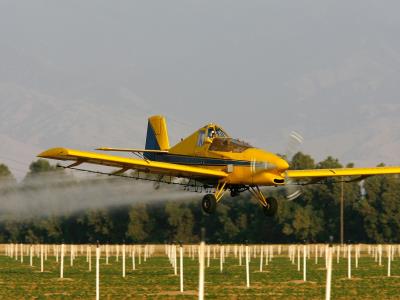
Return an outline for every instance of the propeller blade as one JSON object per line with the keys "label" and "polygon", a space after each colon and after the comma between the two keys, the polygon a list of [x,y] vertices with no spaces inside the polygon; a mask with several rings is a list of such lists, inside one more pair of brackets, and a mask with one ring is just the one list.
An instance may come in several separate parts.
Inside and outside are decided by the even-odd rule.
{"label": "propeller blade", "polygon": [[302,195],[302,191],[299,189],[294,192],[287,195],[286,198],[288,201],[292,201],[296,199],[300,196]]}
{"label": "propeller blade", "polygon": [[[301,144],[303,143],[304,139],[301,134],[295,131],[292,131],[289,136],[288,149],[286,154],[286,158],[290,163],[292,160],[294,155],[298,150]],[[286,190],[286,197],[288,201],[292,201],[298,198],[302,193],[301,187],[300,186],[291,184],[291,183],[290,179],[286,176],[285,180],[286,184],[285,188]]]}
{"label": "propeller blade", "polygon": [[287,149],[286,155],[286,159],[290,161],[292,160],[293,156],[298,150],[300,145],[303,143],[304,139],[301,134],[295,131],[292,131],[289,136],[288,148]]}

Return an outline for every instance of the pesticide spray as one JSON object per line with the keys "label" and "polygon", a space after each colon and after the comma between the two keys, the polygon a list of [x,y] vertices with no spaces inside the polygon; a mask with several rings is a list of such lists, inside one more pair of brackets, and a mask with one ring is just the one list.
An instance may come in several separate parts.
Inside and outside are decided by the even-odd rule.
{"label": "pesticide spray", "polygon": [[108,208],[126,205],[133,205],[141,203],[156,203],[158,202],[188,199],[195,199],[198,195],[183,190],[182,186],[168,185],[165,184],[156,189],[153,183],[123,178],[112,178],[102,175],[92,175],[81,178],[77,178],[69,174],[57,172],[51,172],[51,173],[30,178],[21,183],[16,183],[8,182],[0,185],[0,221],[9,219],[20,220],[41,217],[66,215],[92,209]]}

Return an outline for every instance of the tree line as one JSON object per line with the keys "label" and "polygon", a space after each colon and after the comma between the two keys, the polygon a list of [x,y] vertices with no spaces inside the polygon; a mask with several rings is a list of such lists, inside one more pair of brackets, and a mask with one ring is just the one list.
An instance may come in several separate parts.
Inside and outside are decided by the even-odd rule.
{"label": "tree line", "polygon": [[[31,164],[25,179],[17,183],[6,164],[0,164],[0,242],[16,241],[30,243],[44,242],[49,243],[85,243],[92,242],[113,243],[132,242],[137,243],[196,242],[200,240],[201,228],[206,228],[206,242],[217,243],[242,243],[247,241],[254,243],[274,243],[325,242],[332,236],[337,243],[339,241],[341,184],[335,179],[326,180],[323,184],[310,185],[303,187],[301,196],[292,202],[286,199],[284,190],[277,188],[267,190],[266,195],[278,198],[279,207],[277,215],[271,218],[265,217],[258,203],[246,192],[235,198],[227,196],[220,202],[214,215],[206,215],[202,212],[200,204],[202,195],[198,195],[198,200],[161,201],[163,196],[156,204],[142,202],[131,205],[125,205],[92,209],[70,213],[20,219],[10,215],[4,216],[1,210],[1,201],[7,191],[10,182],[14,182],[13,189],[24,189],[32,178],[39,180],[51,174],[65,174],[45,160],[39,159]],[[351,182],[344,184],[344,235],[346,241],[375,243],[400,242],[400,194],[399,175],[369,177],[359,182]],[[316,168],[339,168],[344,166],[336,159],[330,156],[317,164],[310,155],[299,152],[291,160],[291,169]],[[77,178],[73,184],[82,184]],[[344,167],[354,167],[351,163]]]}

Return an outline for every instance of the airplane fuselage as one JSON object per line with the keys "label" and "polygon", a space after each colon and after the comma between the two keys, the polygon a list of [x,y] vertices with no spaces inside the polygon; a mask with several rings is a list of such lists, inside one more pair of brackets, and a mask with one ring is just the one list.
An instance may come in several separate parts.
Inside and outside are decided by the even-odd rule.
{"label": "airplane fuselage", "polygon": [[155,153],[148,156],[151,160],[185,165],[189,165],[223,171],[229,174],[226,180],[228,184],[235,185],[247,185],[276,186],[285,184],[285,172],[289,166],[285,160],[275,154],[254,147],[244,142],[231,138],[218,126],[214,124],[208,124],[177,144],[177,145],[169,149],[168,153]]}

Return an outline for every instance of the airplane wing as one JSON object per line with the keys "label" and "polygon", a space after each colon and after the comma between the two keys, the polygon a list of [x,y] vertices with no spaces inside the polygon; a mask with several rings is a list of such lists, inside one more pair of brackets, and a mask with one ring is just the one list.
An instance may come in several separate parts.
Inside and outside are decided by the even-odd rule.
{"label": "airplane wing", "polygon": [[64,148],[52,148],[41,153],[37,157],[67,161],[75,161],[70,167],[74,167],[82,163],[87,163],[100,165],[120,168],[120,170],[111,174],[120,174],[130,169],[156,174],[166,175],[176,177],[183,177],[196,179],[205,178],[212,178],[217,179],[226,177],[227,173],[221,171],[202,168],[162,162],[153,161],[102,154],[92,152],[88,152]]}
{"label": "airplane wing", "polygon": [[101,148],[97,148],[94,150],[105,151],[123,152],[142,153],[160,153],[158,154],[168,153],[168,151],[164,150],[137,149],[125,148],[115,148],[103,147],[99,147]]}
{"label": "airplane wing", "polygon": [[360,180],[370,176],[379,175],[400,174],[400,167],[396,166],[392,167],[386,167],[364,168],[358,168],[322,169],[296,170],[287,170],[286,173],[288,178],[295,180],[300,180],[300,181],[308,179],[312,181],[317,181],[325,179],[331,177],[349,177],[358,176],[354,181]]}

